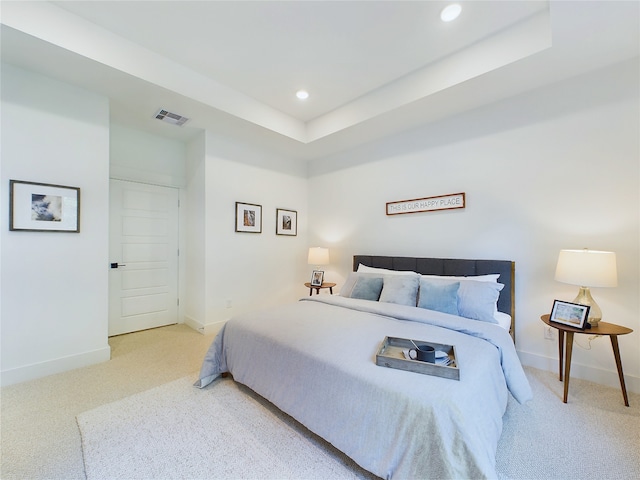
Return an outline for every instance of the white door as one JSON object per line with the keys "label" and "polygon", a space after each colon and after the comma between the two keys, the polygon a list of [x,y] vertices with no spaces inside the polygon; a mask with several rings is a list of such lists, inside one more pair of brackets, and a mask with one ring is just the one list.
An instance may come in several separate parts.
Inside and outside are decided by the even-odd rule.
{"label": "white door", "polygon": [[179,189],[117,180],[110,180],[110,227],[109,336],[178,323],[178,243]]}

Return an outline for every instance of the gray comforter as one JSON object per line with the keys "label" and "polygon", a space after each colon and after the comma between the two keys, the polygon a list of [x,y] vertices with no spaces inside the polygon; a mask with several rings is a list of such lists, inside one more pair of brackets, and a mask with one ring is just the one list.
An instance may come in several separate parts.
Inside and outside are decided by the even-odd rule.
{"label": "gray comforter", "polygon": [[[364,468],[383,478],[496,478],[495,455],[509,392],[521,403],[531,398],[531,391],[509,334],[498,326],[419,308],[330,296],[305,297],[300,302],[240,316],[227,322],[212,344],[204,360],[197,386],[203,388],[223,372],[230,372],[236,381],[246,385],[344,452]],[[375,357],[384,336],[409,338],[455,345],[460,373],[460,381],[376,366]]]}

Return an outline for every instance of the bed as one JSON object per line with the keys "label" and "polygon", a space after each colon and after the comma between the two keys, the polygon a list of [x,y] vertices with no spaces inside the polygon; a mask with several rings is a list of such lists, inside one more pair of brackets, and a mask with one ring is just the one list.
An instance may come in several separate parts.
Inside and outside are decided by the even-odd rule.
{"label": "bed", "polygon": [[[356,255],[353,260],[355,270],[348,275],[339,295],[315,295],[290,304],[242,315],[229,320],[215,338],[205,357],[196,386],[204,388],[222,374],[230,373],[236,381],[249,387],[346,454],[363,468],[382,478],[496,478],[495,455],[502,428],[502,419],[510,393],[521,404],[531,398],[531,390],[516,353],[512,335],[515,327],[513,261],[443,259]],[[388,368],[376,364],[376,355],[385,337],[407,338],[455,346],[459,380]],[[509,324],[501,326],[494,318],[500,314],[509,316]],[[476,292],[497,291],[494,301]],[[482,313],[483,319],[470,318],[475,313]]]}

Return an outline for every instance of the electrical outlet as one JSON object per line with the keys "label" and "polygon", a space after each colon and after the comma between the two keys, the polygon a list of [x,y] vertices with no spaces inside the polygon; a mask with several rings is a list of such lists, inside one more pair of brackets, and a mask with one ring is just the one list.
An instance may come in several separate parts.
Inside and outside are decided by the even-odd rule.
{"label": "electrical outlet", "polygon": [[226,302],[226,308],[228,309],[232,308],[232,301],[231,299],[227,299]]}
{"label": "electrical outlet", "polygon": [[555,340],[555,329],[549,326],[545,326],[544,331],[544,338],[548,340]]}

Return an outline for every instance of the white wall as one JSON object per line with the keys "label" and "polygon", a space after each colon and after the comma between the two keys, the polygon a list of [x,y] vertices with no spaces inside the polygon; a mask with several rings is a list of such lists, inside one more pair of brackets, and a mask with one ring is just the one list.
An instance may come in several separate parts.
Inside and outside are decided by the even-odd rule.
{"label": "white wall", "polygon": [[[211,329],[236,314],[301,298],[307,291],[302,284],[307,280],[306,254],[308,246],[306,234],[308,220],[306,166],[296,161],[283,166],[284,160],[231,143],[207,131],[204,138],[205,146],[204,159],[198,160],[197,154],[189,158],[189,212],[194,216],[189,220],[190,238],[198,237],[198,231],[204,231],[204,244],[194,247],[205,251],[203,256],[189,254],[189,304],[187,308],[187,323],[201,330]],[[262,233],[235,233],[235,201],[262,205]],[[298,236],[276,236],[276,207],[298,211]],[[204,263],[204,272],[194,263]],[[201,138],[192,147],[196,152]],[[195,293],[191,289],[203,289]]]}
{"label": "white wall", "polygon": [[180,141],[145,132],[112,122],[110,126],[110,174],[112,178],[166,186],[181,187],[186,186],[186,144]]}
{"label": "white wall", "polygon": [[[618,288],[592,290],[603,311],[603,320],[633,328],[635,333],[618,338],[628,389],[640,393],[639,252],[640,241],[639,222],[639,135],[638,59],[490,106],[313,164],[309,186],[310,243],[330,245],[338,279],[350,271],[352,254],[369,254],[473,258],[507,259],[516,261],[517,347],[524,364],[557,371],[557,343],[545,339],[540,315],[549,313],[554,299],[573,300],[579,288],[553,281],[559,249],[588,247],[617,252],[619,284]],[[589,351],[579,347],[573,350],[572,375],[615,386],[619,385],[609,339],[592,340]],[[391,216],[385,216],[385,202],[462,192],[466,192],[467,208],[459,210]],[[589,348],[588,336],[579,335],[578,345]]]}
{"label": "white wall", "polygon": [[[26,380],[109,359],[111,353],[107,342],[108,274],[109,115],[107,98],[4,64],[2,68],[2,160],[1,171],[2,205],[0,217],[1,259],[1,365],[3,385]],[[8,188],[10,179],[72,186],[81,188],[81,233],[25,232],[8,230]]]}

